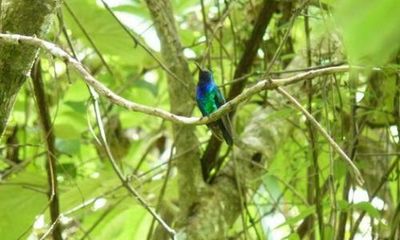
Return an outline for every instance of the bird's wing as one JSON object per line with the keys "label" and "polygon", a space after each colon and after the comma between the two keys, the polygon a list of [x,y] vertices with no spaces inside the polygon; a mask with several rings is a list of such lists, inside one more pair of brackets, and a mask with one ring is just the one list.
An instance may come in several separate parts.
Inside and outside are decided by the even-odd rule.
{"label": "bird's wing", "polygon": [[216,104],[218,108],[222,106],[222,105],[226,103],[225,99],[221,92],[218,88],[219,87],[215,86],[215,99],[214,99]]}
{"label": "bird's wing", "polygon": [[[220,127],[225,140],[226,140],[229,145],[232,145],[233,140],[232,139],[232,128],[229,116],[229,114],[227,114],[221,117],[221,121],[223,126]],[[215,98],[215,102],[218,108],[220,108],[223,104],[227,103],[226,102],[222,94],[218,88],[219,87],[215,86],[215,92],[216,90]]]}
{"label": "bird's wing", "polygon": [[202,103],[199,99],[196,99],[197,103],[198,106],[203,116],[207,116],[208,115],[207,112]]}

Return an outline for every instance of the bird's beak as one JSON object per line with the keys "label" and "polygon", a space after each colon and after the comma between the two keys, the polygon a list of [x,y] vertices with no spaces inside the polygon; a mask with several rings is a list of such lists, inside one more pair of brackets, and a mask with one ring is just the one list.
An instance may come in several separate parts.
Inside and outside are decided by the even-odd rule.
{"label": "bird's beak", "polygon": [[193,63],[197,66],[197,68],[200,70],[198,71],[203,71],[202,67],[196,62]]}

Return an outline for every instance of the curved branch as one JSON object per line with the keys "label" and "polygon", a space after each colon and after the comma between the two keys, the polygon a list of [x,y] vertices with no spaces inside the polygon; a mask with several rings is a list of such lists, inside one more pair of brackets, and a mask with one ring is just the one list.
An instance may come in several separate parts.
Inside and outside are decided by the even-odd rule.
{"label": "curved branch", "polygon": [[294,102],[296,106],[317,128],[334,148],[351,167],[359,184],[363,185],[363,180],[359,171],[349,158],[337,144],[329,135],[323,127],[319,125],[312,115],[297,102],[293,100],[291,96],[285,92],[280,87],[304,80],[314,78],[323,75],[348,71],[351,67],[347,65],[324,68],[301,73],[287,78],[277,79],[265,79],[258,82],[253,86],[246,89],[240,94],[225,104],[217,111],[212,114],[208,117],[187,117],[174,114],[164,110],[143,105],[133,102],[118,95],[104,85],[92,76],[79,61],[54,44],[34,37],[25,36],[13,34],[0,34],[0,39],[17,44],[22,43],[35,45],[48,51],[55,56],[63,59],[71,64],[83,77],[86,83],[95,89],[97,93],[107,98],[112,102],[129,110],[140,112],[150,115],[159,117],[176,123],[198,125],[205,124],[216,120],[225,114],[233,110],[239,104],[245,101],[255,94],[267,89],[275,89],[282,94],[292,102]]}
{"label": "curved branch", "polygon": [[346,65],[323,68],[309,71],[285,78],[277,79],[266,79],[258,81],[255,85],[246,89],[240,94],[225,104],[219,109],[208,117],[187,117],[174,114],[165,110],[136,103],[122,97],[115,93],[91,75],[80,62],[56,45],[50,42],[34,37],[26,36],[15,34],[8,34],[0,33],[0,40],[6,41],[11,43],[18,44],[24,43],[36,46],[46,50],[53,55],[62,59],[71,64],[71,66],[81,74],[85,82],[94,88],[98,94],[109,99],[112,103],[132,111],[139,112],[165,119],[174,123],[193,125],[201,125],[213,122],[234,109],[239,104],[245,101],[254,95],[266,89],[275,89],[279,87],[289,85],[294,83],[324,75],[346,72],[350,70],[350,66]]}

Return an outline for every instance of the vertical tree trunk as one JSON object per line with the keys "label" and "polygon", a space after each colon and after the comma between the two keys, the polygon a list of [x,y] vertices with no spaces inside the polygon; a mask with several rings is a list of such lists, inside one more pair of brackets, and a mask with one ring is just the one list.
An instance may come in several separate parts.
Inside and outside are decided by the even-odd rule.
{"label": "vertical tree trunk", "polygon": [[[175,75],[175,77],[168,75],[168,87],[171,111],[176,114],[187,116],[191,114],[194,104],[194,97],[195,85],[187,62],[182,51],[183,48],[178,35],[171,5],[169,0],[145,0],[154,21],[154,25],[161,43],[163,61]],[[175,143],[177,160],[180,195],[179,205],[182,213],[186,216],[198,196],[198,189],[202,182],[200,172],[198,140],[194,133],[195,126],[181,125],[174,124],[173,128]]]}
{"label": "vertical tree trunk", "polygon": [[[4,131],[18,92],[28,75],[38,51],[37,47],[30,46],[23,44],[13,45],[0,42],[0,137]],[[42,36],[50,26],[51,16],[55,11],[60,1],[58,0],[2,0],[0,3],[0,32],[19,33],[17,34]]]}

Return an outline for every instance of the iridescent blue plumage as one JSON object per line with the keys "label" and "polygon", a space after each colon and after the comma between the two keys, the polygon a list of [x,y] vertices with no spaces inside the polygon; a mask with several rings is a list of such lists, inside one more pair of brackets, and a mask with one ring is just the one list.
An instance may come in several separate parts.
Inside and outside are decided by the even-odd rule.
{"label": "iridescent blue plumage", "polygon": [[[196,98],[197,104],[204,117],[205,116],[208,116],[219,108],[225,103],[225,99],[215,83],[211,72],[207,70],[204,70],[199,67],[199,79],[196,91]],[[233,141],[230,121],[229,119],[229,115],[225,115],[215,122],[208,124],[208,125],[216,136],[221,139],[223,137],[228,145],[232,145]]]}

